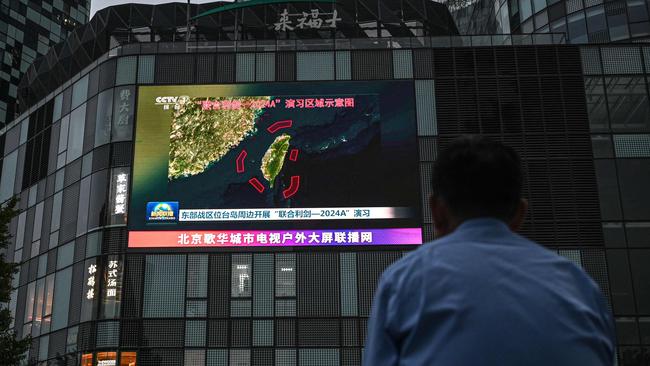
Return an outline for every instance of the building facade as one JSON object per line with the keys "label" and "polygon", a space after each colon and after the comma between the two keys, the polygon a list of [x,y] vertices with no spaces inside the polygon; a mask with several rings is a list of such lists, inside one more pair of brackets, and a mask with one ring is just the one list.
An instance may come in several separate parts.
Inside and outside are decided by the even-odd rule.
{"label": "building facade", "polygon": [[[553,34],[459,36],[445,7],[430,1],[348,2],[343,6],[326,1],[272,3],[254,2],[195,6],[188,38],[185,5],[122,5],[103,10],[30,69],[21,84],[21,105],[29,107],[1,133],[0,202],[18,195],[21,213],[11,222],[12,244],[6,256],[21,264],[11,304],[17,333],[34,337],[27,363],[74,365],[359,365],[374,288],[384,267],[435,236],[426,203],[436,151],[461,134],[480,133],[505,142],[521,153],[526,177],[524,192],[531,205],[523,233],[583,267],[601,287],[616,317],[620,365],[647,365],[650,342],[650,273],[646,264],[650,261],[650,151],[648,86],[650,48],[639,44],[578,47]],[[218,151],[226,132],[241,133],[219,156],[203,154]],[[266,169],[274,157],[268,151],[282,151],[280,170]],[[187,132],[215,121],[226,124],[224,129]],[[316,220],[304,207],[325,207]],[[350,206],[355,219],[339,216]],[[333,28],[315,28],[334,18]],[[239,130],[253,120],[258,129]],[[390,214],[374,212],[375,207],[392,209]],[[371,186],[363,176],[379,177]]]}
{"label": "building facade", "polygon": [[34,60],[47,53],[52,46],[65,40],[72,29],[76,26],[87,22],[90,5],[89,1],[58,0],[37,2],[33,1],[10,1],[6,0],[0,6],[0,57],[2,64],[0,71],[0,126],[4,126],[8,122],[12,121],[18,114],[18,86],[22,77]]}
{"label": "building facade", "polygon": [[578,44],[591,43],[604,43],[626,41],[646,41],[650,35],[650,15],[647,2],[642,0],[615,1],[587,0],[548,0],[481,0],[460,5],[453,14],[461,33],[474,34],[511,33],[519,34],[542,33],[565,33],[569,42]]}

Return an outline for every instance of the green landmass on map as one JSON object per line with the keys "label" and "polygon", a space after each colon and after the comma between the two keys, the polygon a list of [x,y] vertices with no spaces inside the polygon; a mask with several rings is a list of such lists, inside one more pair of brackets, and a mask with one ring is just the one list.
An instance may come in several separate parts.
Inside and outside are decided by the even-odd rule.
{"label": "green landmass on map", "polygon": [[261,170],[265,179],[269,182],[270,187],[272,188],[275,179],[282,169],[286,154],[288,152],[291,136],[284,134],[277,137],[267,150],[262,159],[261,166]]}
{"label": "green landmass on map", "polygon": [[169,180],[195,175],[201,173],[212,164],[220,160],[224,155],[237,146],[248,136],[255,132],[255,120],[261,113],[263,108],[250,108],[251,101],[270,100],[270,97],[256,97],[217,98],[212,100],[222,101],[227,100],[236,100],[246,107],[234,109],[203,110],[200,102],[206,98],[189,98],[179,101],[178,108],[172,111],[172,119],[170,135],[170,145],[168,175]]}

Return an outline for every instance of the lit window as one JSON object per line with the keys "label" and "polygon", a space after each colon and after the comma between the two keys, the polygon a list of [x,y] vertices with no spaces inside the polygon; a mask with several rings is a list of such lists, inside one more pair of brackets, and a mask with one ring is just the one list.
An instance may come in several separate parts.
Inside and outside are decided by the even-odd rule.
{"label": "lit window", "polygon": [[122,352],[121,355],[120,362],[120,366],[136,366],[136,362],[137,354],[136,352]]}

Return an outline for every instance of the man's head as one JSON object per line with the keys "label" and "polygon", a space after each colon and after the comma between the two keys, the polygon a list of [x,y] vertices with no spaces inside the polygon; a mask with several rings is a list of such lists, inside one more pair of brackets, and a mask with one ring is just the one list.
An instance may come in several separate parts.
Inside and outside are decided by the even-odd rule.
{"label": "man's head", "polygon": [[513,230],[517,230],[522,223],[528,203],[521,196],[523,178],[519,156],[512,148],[480,136],[465,136],[452,141],[438,157],[434,165],[432,184],[433,192],[431,199],[431,207],[437,236],[443,236],[451,232],[464,221],[472,218],[489,217],[500,219],[508,224]]}

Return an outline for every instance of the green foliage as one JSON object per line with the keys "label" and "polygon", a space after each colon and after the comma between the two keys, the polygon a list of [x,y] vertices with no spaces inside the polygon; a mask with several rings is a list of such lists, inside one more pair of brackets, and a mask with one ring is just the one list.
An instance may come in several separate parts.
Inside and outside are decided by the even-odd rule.
{"label": "green foliage", "polygon": [[271,97],[220,97],[212,100],[219,103],[236,101],[242,105],[237,109],[223,109],[203,110],[200,102],[206,98],[192,98],[179,102],[178,109],[172,111],[172,120],[170,134],[170,154],[168,176],[169,180],[195,175],[201,173],[210,165],[218,161],[232,149],[239,145],[246,137],[253,134],[255,130],[255,121],[264,108],[252,107],[251,102],[262,100],[267,101]]}
{"label": "green foliage", "polygon": [[[18,264],[7,262],[4,253],[10,242],[11,236],[9,230],[9,225],[12,218],[16,216],[18,212],[16,208],[17,201],[15,198],[10,201],[5,206],[0,208],[0,303],[8,304],[11,296],[13,275],[18,271]],[[17,340],[14,332],[10,328],[12,319],[10,310],[4,305],[0,311],[0,365],[16,365],[20,362],[31,343],[30,337],[21,340]]]}

